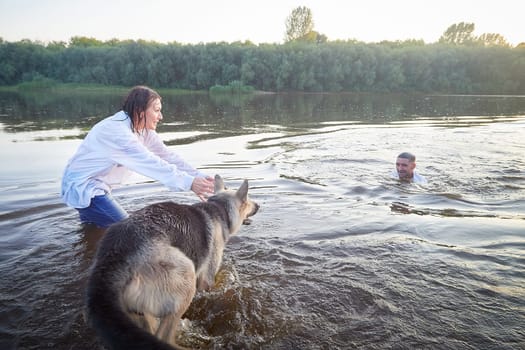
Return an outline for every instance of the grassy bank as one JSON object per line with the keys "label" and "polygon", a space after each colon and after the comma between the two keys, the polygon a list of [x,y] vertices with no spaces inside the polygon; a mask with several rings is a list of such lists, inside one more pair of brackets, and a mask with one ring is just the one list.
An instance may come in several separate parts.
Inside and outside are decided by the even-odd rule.
{"label": "grassy bank", "polygon": [[[114,93],[125,94],[133,87],[117,86],[112,86],[96,84],[58,83],[54,81],[45,79],[36,81],[26,82],[12,86],[0,86],[0,91],[8,91],[21,93],[42,92],[47,91],[55,93],[68,93],[77,92],[82,94],[97,93],[95,94]],[[205,93],[207,91],[198,91],[178,89],[155,89],[162,95]]]}

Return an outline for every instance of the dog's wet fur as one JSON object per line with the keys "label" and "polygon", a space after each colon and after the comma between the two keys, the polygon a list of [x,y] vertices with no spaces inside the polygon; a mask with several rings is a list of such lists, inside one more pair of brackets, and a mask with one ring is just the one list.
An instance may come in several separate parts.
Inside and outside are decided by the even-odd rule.
{"label": "dog's wet fur", "polygon": [[222,261],[223,250],[230,236],[236,233],[243,223],[249,223],[249,217],[255,214],[259,208],[258,204],[248,198],[248,180],[244,181],[237,191],[225,189],[223,179],[216,174],[214,195],[205,202],[189,205],[166,202],[153,204],[135,212],[128,218],[109,227],[99,244],[89,277],[86,294],[86,316],[88,324],[93,328],[104,345],[110,349],[167,349],[180,348],[175,342],[178,327],[182,316],[189,306],[197,290],[203,290],[211,288]]}

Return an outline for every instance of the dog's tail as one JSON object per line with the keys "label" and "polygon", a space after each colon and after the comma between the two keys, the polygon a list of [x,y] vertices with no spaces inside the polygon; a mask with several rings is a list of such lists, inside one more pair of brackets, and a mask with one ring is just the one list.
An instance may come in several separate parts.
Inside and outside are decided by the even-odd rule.
{"label": "dog's tail", "polygon": [[105,273],[100,270],[92,274],[88,283],[86,298],[86,316],[88,324],[94,329],[101,340],[109,349],[118,350],[122,349],[131,350],[156,349],[161,350],[186,349],[182,347],[173,346],[163,342],[151,334],[137,326],[128,316],[121,307],[119,294],[113,286],[109,286],[102,281],[109,281],[102,275]]}

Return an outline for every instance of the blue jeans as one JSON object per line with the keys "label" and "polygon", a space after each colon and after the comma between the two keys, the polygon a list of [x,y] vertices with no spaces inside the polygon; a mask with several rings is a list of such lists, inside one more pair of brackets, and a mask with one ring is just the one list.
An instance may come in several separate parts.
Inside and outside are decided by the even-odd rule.
{"label": "blue jeans", "polygon": [[94,224],[102,228],[105,228],[116,222],[120,221],[128,217],[128,213],[121,207],[109,193],[96,196],[92,198],[89,207],[77,209],[79,213],[80,219],[83,224]]}

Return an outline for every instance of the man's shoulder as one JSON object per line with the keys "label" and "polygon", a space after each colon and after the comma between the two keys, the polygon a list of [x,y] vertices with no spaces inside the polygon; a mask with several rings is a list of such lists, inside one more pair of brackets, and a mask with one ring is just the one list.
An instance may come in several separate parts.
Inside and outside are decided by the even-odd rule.
{"label": "man's shoulder", "polygon": [[414,172],[413,177],[413,182],[416,183],[420,184],[424,184],[428,183],[428,182],[425,177],[416,172]]}

